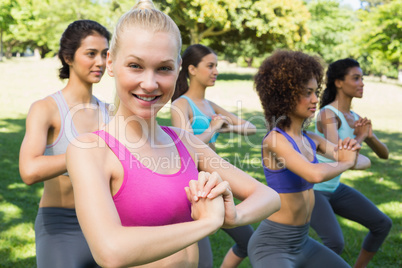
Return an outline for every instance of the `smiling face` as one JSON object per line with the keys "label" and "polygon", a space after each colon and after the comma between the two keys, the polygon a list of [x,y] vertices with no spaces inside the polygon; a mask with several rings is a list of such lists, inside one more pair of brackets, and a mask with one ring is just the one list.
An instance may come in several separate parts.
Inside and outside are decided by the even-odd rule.
{"label": "smiling face", "polygon": [[363,74],[361,68],[357,67],[352,67],[346,75],[345,74],[344,80],[336,80],[335,84],[338,90],[338,94],[343,94],[347,96],[352,98],[354,97],[358,98],[362,98],[363,94],[363,89],[364,85],[363,80]]}
{"label": "smiling face", "polygon": [[75,52],[73,61],[65,60],[70,66],[70,79],[74,79],[77,78],[84,83],[89,85],[91,84],[100,82],[101,79],[105,71],[106,61],[106,57],[108,49],[108,41],[105,37],[98,34],[92,34],[83,39],[79,48]]}
{"label": "smiling face", "polygon": [[144,119],[155,117],[157,112],[169,101],[174,92],[175,85],[179,70],[180,64],[178,52],[179,50],[179,45],[174,37],[171,33],[163,32],[154,32],[136,27],[126,29],[120,40],[119,48],[113,56],[108,52],[107,66],[109,75],[115,77],[116,88],[120,101],[119,112],[129,116],[135,115]]}
{"label": "smiling face", "polygon": [[304,91],[302,95],[300,95],[299,100],[297,104],[293,113],[293,115],[303,119],[306,119],[315,115],[318,99],[316,93],[318,87],[316,78],[312,78],[308,82]]}
{"label": "smiling face", "polygon": [[210,53],[202,58],[202,59],[198,64],[196,67],[194,65],[190,65],[189,68],[189,72],[191,81],[195,81],[205,87],[214,86],[217,78],[218,73],[217,66],[217,57],[214,53]]}

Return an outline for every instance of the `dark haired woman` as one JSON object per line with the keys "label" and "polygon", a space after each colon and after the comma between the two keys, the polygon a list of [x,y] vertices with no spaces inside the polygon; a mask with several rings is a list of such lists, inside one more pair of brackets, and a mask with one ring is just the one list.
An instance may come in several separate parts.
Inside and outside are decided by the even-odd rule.
{"label": "dark haired woman", "polygon": [[[215,143],[219,134],[222,133],[232,132],[244,135],[250,135],[256,132],[255,126],[251,123],[240,118],[214,103],[205,98],[206,88],[214,86],[218,75],[217,64],[217,55],[213,50],[200,44],[196,44],[188,47],[184,52],[182,56],[182,67],[176,84],[176,88],[172,100],[172,105],[171,109],[172,119],[172,125],[186,130],[194,134],[201,140],[215,150]],[[248,225],[232,229],[222,229],[226,232],[234,239],[236,243],[228,252],[221,266],[222,268],[229,267],[237,267],[247,255],[247,247],[248,241],[253,231],[252,227]],[[200,259],[199,267],[212,267],[212,253],[208,237],[199,242],[200,254]]]}
{"label": "dark haired woman", "polygon": [[102,125],[109,122],[109,115],[105,104],[92,95],[92,84],[100,82],[105,70],[107,53],[110,34],[105,27],[94,21],[86,20],[79,20],[70,24],[64,32],[60,40],[60,47],[58,55],[62,65],[59,71],[59,79],[68,79],[67,84],[62,90],[32,104],[26,120],[26,132],[20,151],[19,167],[22,180],[29,185],[40,182],[44,182],[44,189],[35,223],[36,249],[37,266],[41,268],[46,267],[98,267],[93,258],[80,227],[76,216],[72,185],[66,169],[65,153],[68,145],[78,134],[95,131]]}
{"label": "dark haired woman", "polygon": [[[255,86],[260,98],[268,125],[268,132],[262,143],[263,168],[268,185],[279,193],[281,200],[281,209],[264,220],[253,234],[249,242],[248,253],[253,267],[289,267],[332,267],[336,268],[349,266],[341,257],[308,236],[310,218],[314,205],[314,197],[313,184],[328,180],[346,170],[353,167],[358,168],[366,168],[369,164],[369,160],[361,154],[357,157],[360,146],[355,140],[348,138],[335,144],[329,142],[318,135],[304,130],[306,121],[314,116],[318,100],[316,94],[320,88],[323,75],[322,67],[318,59],[300,52],[284,51],[277,51],[262,63],[255,78]],[[337,165],[319,164],[316,156],[317,152],[323,154],[332,159],[337,159]]]}
{"label": "dark haired woman", "polygon": [[[356,263],[354,267],[366,267],[385,239],[389,232],[392,225],[391,219],[383,213],[368,199],[358,191],[340,182],[340,174],[331,180],[315,185],[316,205],[312,213],[311,225],[320,237],[325,245],[338,254],[342,252],[344,245],[344,240],[341,228],[336,218],[335,214],[361,224],[369,229]],[[364,85],[362,71],[358,62],[352,59],[343,59],[330,64],[326,74],[327,78],[326,87],[320,102],[320,111],[317,117],[316,133],[332,142],[349,137],[355,139],[360,143],[365,142],[376,153],[378,157],[384,159],[388,159],[388,147],[379,140],[373,132],[371,120],[359,116],[351,110],[352,98],[362,98]],[[318,157],[319,162],[331,162],[323,157]]]}

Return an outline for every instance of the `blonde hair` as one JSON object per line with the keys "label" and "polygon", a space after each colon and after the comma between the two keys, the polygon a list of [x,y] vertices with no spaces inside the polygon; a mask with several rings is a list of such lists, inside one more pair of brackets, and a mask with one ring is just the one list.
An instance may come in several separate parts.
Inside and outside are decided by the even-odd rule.
{"label": "blonde hair", "polygon": [[182,42],[179,28],[171,18],[167,15],[161,11],[156,9],[152,1],[150,0],[139,0],[135,6],[132,9],[121,16],[116,26],[111,42],[110,49],[109,49],[111,56],[115,56],[119,46],[119,41],[122,35],[127,28],[133,27],[137,27],[155,32],[165,32],[172,33],[177,41],[178,47],[178,59],[179,61],[182,43]]}

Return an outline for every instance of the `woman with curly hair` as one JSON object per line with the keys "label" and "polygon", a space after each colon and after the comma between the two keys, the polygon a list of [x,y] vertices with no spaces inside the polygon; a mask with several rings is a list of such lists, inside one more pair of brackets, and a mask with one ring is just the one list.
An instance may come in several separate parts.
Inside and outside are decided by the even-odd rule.
{"label": "woman with curly hair", "polygon": [[[267,184],[279,193],[281,201],[281,209],[263,221],[251,237],[248,248],[249,257],[253,267],[267,267],[267,263],[272,267],[324,267],[350,267],[341,257],[308,236],[310,218],[315,203],[313,184],[328,180],[346,170],[350,168],[366,168],[370,163],[367,158],[358,154],[360,147],[356,140],[347,138],[336,145],[315,134],[304,130],[305,122],[314,115],[318,101],[316,93],[320,88],[323,75],[323,69],[318,59],[300,52],[286,51],[277,51],[263,62],[255,78],[255,86],[260,98],[268,125],[268,132],[262,143],[262,162]],[[337,161],[336,165],[319,164],[316,156],[317,152]]]}
{"label": "woman with curly hair", "polygon": [[[392,222],[390,218],[378,209],[376,205],[358,191],[340,182],[341,174],[332,179],[314,186],[316,205],[312,214],[311,225],[326,246],[338,254],[342,252],[344,245],[344,240],[341,228],[336,218],[335,214],[361,224],[369,229],[354,267],[366,267],[386,238],[392,226]],[[362,71],[358,62],[352,59],[348,58],[339,60],[329,65],[326,75],[326,88],[320,101],[320,111],[317,117],[316,133],[335,143],[339,138],[343,139],[347,137],[354,138],[360,143],[364,142],[376,153],[379,158],[388,159],[388,147],[378,139],[372,129],[371,120],[361,117],[351,110],[352,98],[362,98],[364,85]],[[319,162],[326,162],[331,161],[323,157],[318,157]]]}

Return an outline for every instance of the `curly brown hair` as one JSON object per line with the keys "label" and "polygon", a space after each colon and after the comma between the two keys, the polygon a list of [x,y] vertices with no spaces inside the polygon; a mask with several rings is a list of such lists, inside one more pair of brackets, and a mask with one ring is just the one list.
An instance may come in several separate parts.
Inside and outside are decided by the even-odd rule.
{"label": "curly brown hair", "polygon": [[254,78],[255,88],[259,96],[263,108],[268,130],[272,130],[276,126],[282,129],[288,128],[292,122],[288,115],[294,110],[298,102],[299,98],[304,92],[307,84],[314,77],[318,82],[317,94],[321,88],[323,76],[323,69],[320,58],[315,56],[311,56],[301,52],[295,51],[280,50],[275,52],[263,62]]}

